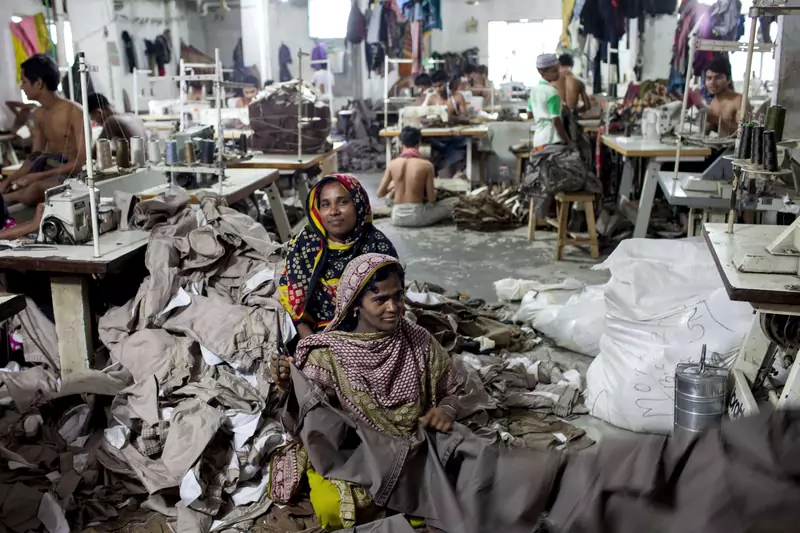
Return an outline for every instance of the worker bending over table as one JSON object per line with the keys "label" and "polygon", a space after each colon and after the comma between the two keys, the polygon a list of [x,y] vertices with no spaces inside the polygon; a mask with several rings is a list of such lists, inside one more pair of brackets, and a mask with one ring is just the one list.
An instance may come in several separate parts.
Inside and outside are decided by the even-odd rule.
{"label": "worker bending over table", "polygon": [[378,188],[378,197],[382,198],[392,193],[392,224],[401,227],[421,227],[433,225],[452,216],[454,205],[459,202],[457,198],[451,198],[437,203],[434,185],[435,171],[433,164],[418,151],[423,136],[418,128],[403,127],[400,137],[404,151],[388,165],[384,176]]}
{"label": "worker bending over table", "polygon": [[147,138],[147,133],[143,121],[138,117],[132,114],[124,113],[116,113],[108,100],[103,94],[94,93],[89,95],[87,99],[89,112],[91,117],[94,122],[102,126],[102,131],[99,136],[100,139],[105,139],[114,140],[118,138],[122,138],[129,142],[132,137],[136,137]]}
{"label": "worker bending over table", "polygon": [[16,172],[0,184],[0,189],[5,205],[20,203],[30,206],[38,206],[34,220],[13,228],[0,231],[0,240],[18,238],[38,229],[43,212],[44,191],[60,184],[71,175],[80,171],[85,163],[83,114],[80,106],[60,96],[57,91],[60,79],[57,65],[48,55],[36,54],[21,64],[22,88],[29,100],[37,101],[41,106],[34,114],[34,125],[32,133],[34,138],[33,153]]}

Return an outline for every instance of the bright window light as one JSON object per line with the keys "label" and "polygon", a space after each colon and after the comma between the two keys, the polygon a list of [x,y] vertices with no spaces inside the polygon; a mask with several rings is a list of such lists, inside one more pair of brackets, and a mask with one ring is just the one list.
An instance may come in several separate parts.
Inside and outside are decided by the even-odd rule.
{"label": "bright window light", "polygon": [[351,7],[351,0],[309,0],[308,4],[309,20],[309,35],[312,38],[327,39],[341,39],[346,38],[347,24]]}

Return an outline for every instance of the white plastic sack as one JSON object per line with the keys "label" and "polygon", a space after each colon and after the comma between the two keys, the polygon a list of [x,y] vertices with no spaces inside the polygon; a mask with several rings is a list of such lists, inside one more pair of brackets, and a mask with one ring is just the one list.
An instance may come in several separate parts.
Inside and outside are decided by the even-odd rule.
{"label": "white plastic sack", "polygon": [[675,366],[681,362],[698,362],[703,343],[707,345],[708,353],[717,352],[721,357],[712,356],[710,363],[728,367],[734,360],[752,319],[752,308],[749,304],[729,301],[710,253],[702,239],[660,240],[632,239],[623,242],[607,260],[596,268],[610,269],[612,277],[605,289],[606,314],[605,329],[600,341],[600,352],[587,371],[586,403],[593,415],[617,426],[637,432],[670,433],[673,426]]}
{"label": "white plastic sack", "polygon": [[531,280],[505,278],[494,282],[494,284],[497,296],[500,301],[520,301],[526,293],[536,288],[539,284],[537,281]]}
{"label": "white plastic sack", "polygon": [[587,356],[593,357],[598,356],[600,340],[605,328],[605,284],[595,286],[587,286],[584,290],[572,295],[563,305],[553,304],[539,311],[535,316],[532,323],[534,329],[552,340],[559,346]]}
{"label": "white plastic sack", "polygon": [[[575,278],[568,278],[561,282],[556,284],[543,284],[536,282],[526,282],[529,289],[523,297],[519,308],[514,316],[512,317],[515,322],[522,322],[524,323],[533,321],[537,314],[543,310],[556,306],[560,306],[564,304],[574,295],[581,291],[586,285]],[[503,281],[522,281],[520,280],[501,280],[501,282],[496,282],[495,286]]]}

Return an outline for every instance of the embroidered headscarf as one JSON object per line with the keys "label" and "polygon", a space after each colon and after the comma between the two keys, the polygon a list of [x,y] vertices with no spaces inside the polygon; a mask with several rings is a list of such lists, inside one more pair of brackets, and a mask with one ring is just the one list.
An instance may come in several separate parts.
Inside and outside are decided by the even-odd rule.
{"label": "embroidered headscarf", "polygon": [[[337,286],[344,269],[352,259],[366,253],[380,253],[397,257],[397,252],[389,239],[372,225],[373,218],[368,193],[354,176],[346,174],[334,174],[325,177],[312,188],[306,201],[307,225],[297,237],[290,242],[284,271],[280,280],[279,292],[281,303],[295,322],[305,321],[315,330],[326,326],[334,316]],[[319,197],[323,187],[332,182],[338,182],[350,193],[355,207],[357,220],[355,227],[345,244],[330,241],[322,223],[319,207]]]}
{"label": "embroidered headscarf", "polygon": [[[392,333],[358,334],[337,331],[366,285],[377,271],[390,265],[400,265],[397,259],[381,254],[366,254],[353,259],[343,273],[339,286],[335,316],[322,333],[310,336],[299,343],[295,355],[295,364],[314,380],[336,391],[342,396],[352,400],[350,407],[358,407],[359,401],[351,396],[363,393],[368,395],[378,409],[396,407],[418,400],[423,393],[421,389],[420,374],[427,366],[433,338],[425,329],[403,318]],[[327,348],[332,351],[336,365],[346,378],[346,387],[341,386],[342,377],[333,375],[330,369],[315,365],[313,361],[306,363],[310,352],[318,348]],[[369,419],[368,413],[362,413],[365,419]]]}

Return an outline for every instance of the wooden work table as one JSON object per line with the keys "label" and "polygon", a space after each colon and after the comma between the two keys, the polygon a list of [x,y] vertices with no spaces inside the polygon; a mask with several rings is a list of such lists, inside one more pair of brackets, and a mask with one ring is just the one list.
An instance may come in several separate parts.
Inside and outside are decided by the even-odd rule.
{"label": "wooden work table", "polygon": [[299,170],[303,171],[321,164],[330,157],[336,154],[346,146],[346,142],[342,141],[334,142],[332,149],[322,153],[316,154],[303,154],[298,158],[297,154],[282,153],[278,154],[276,153],[254,154],[250,159],[229,163],[227,168],[236,169],[266,169],[289,170],[295,171]]}
{"label": "wooden work table", "polygon": [[95,277],[121,272],[129,262],[142,261],[149,237],[149,232],[135,230],[131,231],[112,231],[99,237],[100,258],[94,256],[92,243],[81,245],[36,245],[0,252],[0,269],[43,272],[49,275],[62,376],[73,372],[87,369],[93,349],[92,338],[92,318],[89,301],[89,282]]}

